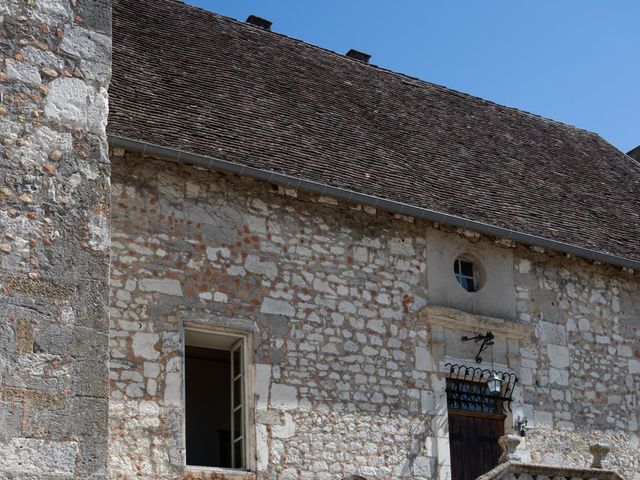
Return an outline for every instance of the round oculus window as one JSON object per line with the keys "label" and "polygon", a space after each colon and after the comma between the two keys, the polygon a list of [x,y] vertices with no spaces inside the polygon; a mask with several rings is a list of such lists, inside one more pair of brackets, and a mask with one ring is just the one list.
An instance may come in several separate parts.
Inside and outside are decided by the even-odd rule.
{"label": "round oculus window", "polygon": [[478,262],[477,262],[465,255],[461,255],[456,258],[454,262],[454,274],[458,284],[468,292],[475,292],[479,290],[482,285],[481,283],[482,277]]}

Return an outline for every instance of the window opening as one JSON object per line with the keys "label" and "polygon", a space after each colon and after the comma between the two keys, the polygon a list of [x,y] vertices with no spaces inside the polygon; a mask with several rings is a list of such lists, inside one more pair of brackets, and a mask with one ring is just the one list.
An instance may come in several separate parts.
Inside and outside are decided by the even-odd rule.
{"label": "window opening", "polygon": [[185,330],[185,416],[187,465],[194,466],[242,469],[246,468],[245,442],[245,379],[243,339],[235,336],[197,330]]}
{"label": "window opening", "polygon": [[467,292],[476,292],[480,287],[478,269],[473,262],[463,257],[458,257],[454,262],[454,273],[457,281]]}

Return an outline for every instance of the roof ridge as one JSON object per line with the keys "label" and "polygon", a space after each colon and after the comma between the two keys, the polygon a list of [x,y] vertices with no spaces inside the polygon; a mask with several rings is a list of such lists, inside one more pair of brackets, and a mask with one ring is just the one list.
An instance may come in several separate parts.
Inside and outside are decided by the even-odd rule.
{"label": "roof ridge", "polygon": [[403,81],[408,80],[418,83],[417,87],[426,86],[430,86],[441,90],[447,93],[482,102],[496,107],[539,119],[548,122],[591,135],[599,135],[598,133],[572,124],[547,117],[525,110],[512,106],[505,105],[482,97],[458,90],[404,73],[374,64],[361,62],[350,58],[345,55],[327,48],[307,42],[301,39],[279,32],[271,30],[266,30],[262,28],[228,16],[185,2],[185,0],[164,0],[178,3],[237,25],[241,28],[245,28],[253,30],[266,35],[275,35],[285,39],[290,40],[305,47],[316,49],[328,54],[336,56],[342,61],[354,62],[358,66],[364,68],[371,68],[383,73],[400,77]]}

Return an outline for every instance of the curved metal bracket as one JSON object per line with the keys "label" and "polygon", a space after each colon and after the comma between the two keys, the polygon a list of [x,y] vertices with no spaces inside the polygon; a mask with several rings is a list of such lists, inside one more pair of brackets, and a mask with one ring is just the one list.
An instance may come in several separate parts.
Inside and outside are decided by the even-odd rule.
{"label": "curved metal bracket", "polygon": [[480,348],[475,358],[477,363],[481,363],[483,358],[479,355],[490,346],[491,346],[495,343],[493,341],[495,338],[491,331],[488,331],[484,334],[479,334],[473,337],[469,337],[465,336],[461,337],[461,341],[465,342],[468,341],[473,341],[476,343],[482,341]]}

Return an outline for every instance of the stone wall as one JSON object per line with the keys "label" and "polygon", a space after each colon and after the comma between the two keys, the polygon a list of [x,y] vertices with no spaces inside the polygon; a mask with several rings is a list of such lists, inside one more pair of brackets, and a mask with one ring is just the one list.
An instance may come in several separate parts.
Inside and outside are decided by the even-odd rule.
{"label": "stone wall", "polygon": [[[425,241],[416,225],[356,209],[337,216],[330,198],[317,203],[298,203],[293,197],[270,186],[162,163],[114,157],[113,194],[113,247],[111,337],[111,466],[114,477],[135,471],[174,479],[184,464],[180,381],[182,365],[181,322],[188,321],[234,326],[254,333],[258,411],[263,414],[257,426],[259,453],[257,464],[265,479],[278,472],[281,478],[297,478],[300,471],[308,477],[333,478],[356,471],[390,478],[404,465],[413,443],[423,437],[428,414],[429,378],[415,367],[413,348],[426,343],[425,332],[416,330],[408,313],[422,305]],[[415,451],[407,467],[423,478],[431,478],[434,457],[426,446]]]}
{"label": "stone wall", "polygon": [[523,401],[522,410],[533,428],[525,443],[531,461],[559,465],[577,462],[584,466],[588,461],[588,444],[605,439],[614,447],[608,465],[619,469],[629,478],[640,479],[640,444],[638,440],[640,411],[640,284],[637,277],[602,266],[589,266],[575,259],[551,258],[541,254],[519,256],[516,262],[516,283],[518,291],[518,308],[520,319],[533,322],[536,326],[535,343],[521,352],[523,358],[520,373]]}
{"label": "stone wall", "polygon": [[107,118],[107,88],[110,72],[110,0],[5,0],[0,3],[0,452],[0,477],[14,479],[107,479],[108,315],[110,172],[105,130]]}
{"label": "stone wall", "polygon": [[[613,448],[606,466],[619,469],[627,478],[638,479],[638,398],[640,343],[640,282],[636,274],[466,232],[460,232],[371,209],[181,165],[116,149],[113,153],[111,336],[110,464],[113,478],[182,478],[184,465],[182,375],[182,328],[185,323],[230,327],[249,333],[253,342],[256,456],[255,463],[259,478],[306,478],[333,479],[356,472],[369,478],[448,478],[449,452],[444,381],[449,360],[472,364],[478,346],[460,343],[460,336],[490,328],[496,335],[495,366],[516,372],[520,380],[505,428],[508,432],[517,416],[527,416],[530,428],[520,453],[527,461],[562,462],[581,467],[588,465],[587,446],[593,437],[611,439]],[[516,305],[515,318],[492,318],[430,305],[427,278],[427,239],[434,228],[466,242],[471,252],[488,244],[504,250],[515,283],[507,302]]]}

